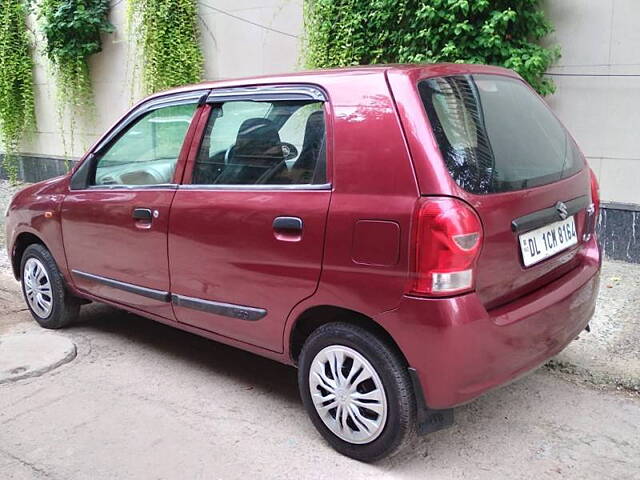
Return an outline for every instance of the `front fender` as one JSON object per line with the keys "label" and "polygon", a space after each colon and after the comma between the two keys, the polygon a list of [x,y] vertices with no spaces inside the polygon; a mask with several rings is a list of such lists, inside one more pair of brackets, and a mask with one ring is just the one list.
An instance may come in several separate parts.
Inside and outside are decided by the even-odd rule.
{"label": "front fender", "polygon": [[29,243],[33,243],[36,239],[50,251],[61,273],[66,281],[70,279],[64,250],[60,216],[61,208],[68,186],[69,176],[64,176],[37,183],[29,186],[16,193],[9,206],[6,219],[6,242],[7,252],[13,268],[14,277],[19,280],[19,255]]}

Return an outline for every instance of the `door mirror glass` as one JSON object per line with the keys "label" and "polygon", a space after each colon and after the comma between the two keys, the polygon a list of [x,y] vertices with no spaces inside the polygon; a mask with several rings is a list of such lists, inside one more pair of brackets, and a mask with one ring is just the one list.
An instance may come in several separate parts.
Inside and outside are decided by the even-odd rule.
{"label": "door mirror glass", "polygon": [[98,156],[93,185],[151,185],[171,183],[180,152],[197,104],[167,106],[153,110],[138,119],[120,135],[104,154]]}

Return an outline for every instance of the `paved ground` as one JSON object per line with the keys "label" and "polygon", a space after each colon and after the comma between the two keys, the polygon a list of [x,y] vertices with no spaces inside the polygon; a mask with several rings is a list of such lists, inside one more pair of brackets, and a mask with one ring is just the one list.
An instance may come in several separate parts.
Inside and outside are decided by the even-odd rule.
{"label": "paved ground", "polygon": [[600,299],[592,323],[592,333],[581,335],[579,342],[574,342],[547,366],[576,375],[582,380],[591,384],[603,386],[612,385],[640,392],[640,265],[632,265],[621,262],[605,262],[602,274]]}
{"label": "paved ground", "polygon": [[[595,333],[583,335],[550,365],[517,382],[456,410],[455,427],[416,440],[410,450],[377,465],[365,465],[340,456],[327,447],[308,421],[297,394],[294,369],[107,307],[84,306],[79,324],[58,334],[77,344],[76,359],[42,375],[0,385],[0,479],[63,479],[162,478],[171,479],[308,478],[551,479],[640,479],[640,420],[638,319],[640,315],[640,267],[616,263],[606,263],[600,305],[592,323]],[[26,312],[16,285],[5,271],[0,273],[0,339],[10,335],[28,335],[41,331]]]}

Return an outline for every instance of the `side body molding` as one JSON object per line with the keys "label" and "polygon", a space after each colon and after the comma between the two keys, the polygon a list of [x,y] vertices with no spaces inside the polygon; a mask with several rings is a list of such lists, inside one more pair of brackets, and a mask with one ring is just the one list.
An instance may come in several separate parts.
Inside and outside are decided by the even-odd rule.
{"label": "side body molding", "polygon": [[169,292],[152,289],[76,270],[72,270],[73,274],[83,278],[89,280],[120,290],[165,302],[171,302],[175,305],[228,317],[240,320],[252,321],[256,321],[264,317],[268,313],[265,309],[248,306],[239,305],[213,301],[173,294]]}

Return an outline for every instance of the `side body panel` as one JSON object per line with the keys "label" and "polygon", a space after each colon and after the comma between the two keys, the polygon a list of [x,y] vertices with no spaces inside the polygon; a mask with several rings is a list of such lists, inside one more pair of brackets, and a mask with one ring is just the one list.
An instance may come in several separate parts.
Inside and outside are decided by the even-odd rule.
{"label": "side body panel", "polygon": [[297,306],[289,316],[285,333],[286,349],[296,320],[308,308],[325,305],[339,306],[372,317],[397,307],[407,286],[410,257],[410,239],[413,216],[419,194],[410,156],[392,97],[384,75],[380,73],[327,80],[323,85],[331,96],[334,113],[334,141],[333,176],[334,190],[327,223],[326,242],[322,273],[317,293]]}

